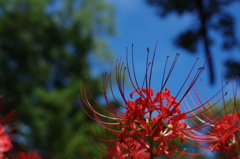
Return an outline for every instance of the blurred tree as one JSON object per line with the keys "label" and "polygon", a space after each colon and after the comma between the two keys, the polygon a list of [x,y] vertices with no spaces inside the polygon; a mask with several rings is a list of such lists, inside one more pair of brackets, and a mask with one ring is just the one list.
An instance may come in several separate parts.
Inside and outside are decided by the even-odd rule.
{"label": "blurred tree", "polygon": [[[207,57],[212,54],[211,47],[213,44],[214,38],[209,34],[212,30],[217,32],[221,34],[222,38],[222,48],[228,51],[236,47],[240,48],[239,44],[240,44],[236,36],[235,27],[235,17],[229,12],[225,9],[234,3],[239,2],[239,0],[180,0],[146,0],[149,5],[156,7],[160,16],[164,17],[171,13],[176,13],[179,15],[183,15],[184,13],[188,13],[196,16],[196,18],[192,25],[177,36],[174,42],[176,45],[181,47],[185,49],[191,53],[197,52],[198,42],[201,41],[203,42],[205,56]],[[228,59],[225,64],[228,69],[227,78],[232,77],[232,75],[240,75],[240,62],[233,59]],[[211,84],[213,84],[215,80],[214,70],[213,66],[214,66],[213,62],[214,58],[209,58],[208,64],[209,66],[209,75]]]}
{"label": "blurred tree", "polygon": [[[102,37],[114,34],[114,9],[104,0],[10,0],[0,0],[0,7],[0,94],[12,100],[9,104],[9,109],[16,108],[23,123],[19,128],[21,134],[21,139],[31,145],[29,148],[36,147],[44,158],[55,157],[67,158],[79,154],[77,147],[79,143],[78,137],[78,133],[83,132],[83,125],[90,121],[80,110],[77,98],[79,94],[79,85],[81,80],[90,75],[89,60],[89,55],[93,54],[98,58],[103,57],[107,58],[112,55]],[[101,80],[98,78],[91,78],[89,86],[94,97],[101,95]],[[86,147],[91,145],[84,141]],[[90,154],[94,155],[94,152]]]}

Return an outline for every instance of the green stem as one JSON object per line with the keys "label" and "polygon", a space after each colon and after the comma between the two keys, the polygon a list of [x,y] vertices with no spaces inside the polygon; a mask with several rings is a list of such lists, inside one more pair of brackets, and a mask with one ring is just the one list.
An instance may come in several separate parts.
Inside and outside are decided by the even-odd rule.
{"label": "green stem", "polygon": [[[153,159],[154,159],[153,146],[153,137],[151,136],[149,136],[149,140],[150,150],[150,158]],[[152,111],[150,111],[149,120],[148,118],[149,121],[149,125],[151,122]]]}
{"label": "green stem", "polygon": [[154,159],[153,147],[152,142],[153,144],[152,140],[153,142],[153,137],[151,136],[149,136],[149,140],[150,148],[150,158],[153,159]]}
{"label": "green stem", "polygon": [[237,132],[234,133],[238,142],[238,144],[240,144],[240,140],[239,140]]}

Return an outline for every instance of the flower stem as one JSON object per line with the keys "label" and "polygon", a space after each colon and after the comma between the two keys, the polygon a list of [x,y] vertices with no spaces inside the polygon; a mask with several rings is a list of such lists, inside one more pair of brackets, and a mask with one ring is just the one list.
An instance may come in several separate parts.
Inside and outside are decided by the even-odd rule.
{"label": "flower stem", "polygon": [[[149,140],[150,150],[150,158],[153,159],[154,159],[153,146],[153,137],[151,136],[149,136]],[[152,110],[151,112],[150,110],[149,119],[149,125],[151,122]],[[150,134],[149,133],[149,135],[150,135]]]}

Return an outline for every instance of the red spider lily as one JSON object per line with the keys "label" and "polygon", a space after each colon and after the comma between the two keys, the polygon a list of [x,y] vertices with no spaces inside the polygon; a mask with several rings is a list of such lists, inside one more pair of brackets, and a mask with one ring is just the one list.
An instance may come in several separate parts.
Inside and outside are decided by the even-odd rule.
{"label": "red spider lily", "polygon": [[[26,153],[22,151],[18,151],[16,152],[14,151],[18,148],[14,147],[13,149],[12,141],[10,140],[10,136],[11,134],[6,134],[13,130],[14,130],[16,126],[11,121],[18,115],[15,110],[12,110],[11,112],[4,116],[1,116],[0,114],[0,159],[9,159],[7,158],[14,159],[40,159],[42,158],[38,156],[37,152],[30,153]],[[5,102],[1,101],[1,99],[4,97],[0,95],[0,111],[8,102]],[[7,133],[6,132],[4,128],[4,126],[7,130]]]}
{"label": "red spider lily", "polygon": [[37,152],[27,153],[28,152],[19,151],[18,153],[18,157],[15,159],[42,159],[38,154]]}
{"label": "red spider lily", "polygon": [[[193,132],[188,137],[195,141],[204,143],[210,145],[206,147],[212,151],[217,153],[222,152],[221,157],[225,156],[231,159],[236,159],[240,157],[240,119],[239,104],[236,99],[237,93],[237,89],[234,89],[238,87],[238,77],[237,79],[236,86],[233,86],[233,101],[231,98],[228,102],[225,102],[224,94],[222,88],[222,97],[214,104],[209,104],[209,107],[203,107],[206,111],[197,116],[196,113],[192,113],[195,119],[202,123],[202,124],[197,123],[192,117],[191,119],[194,124],[201,129],[203,133],[197,132]],[[223,107],[219,111],[215,111],[212,107],[221,100],[223,101]],[[200,98],[198,98],[198,101],[201,102]],[[193,100],[192,99],[192,103],[195,104]],[[232,105],[231,107],[231,103],[233,103]],[[221,87],[224,88],[225,86]]]}
{"label": "red spider lily", "polygon": [[[6,132],[3,126],[3,125],[7,124],[10,125],[6,127],[12,127],[11,126],[10,122],[16,115],[16,114],[14,110],[12,111],[5,116],[1,116],[0,114],[0,159],[7,159],[7,158],[4,153],[5,153],[11,150],[12,148],[12,144],[9,136]],[[3,96],[1,94],[0,96],[0,110],[4,108],[3,107],[7,104],[7,102],[3,102],[2,100]],[[10,128],[7,130],[12,129]]]}
{"label": "red spider lily", "polygon": [[8,151],[12,148],[12,144],[8,135],[3,133],[5,133],[5,131],[1,124],[0,125],[0,159],[2,159],[6,158],[4,154],[2,154]]}
{"label": "red spider lily", "polygon": [[223,152],[225,156],[227,156],[231,159],[236,159],[240,157],[240,119],[239,104],[236,99],[237,93],[238,79],[237,77],[236,83],[236,87],[235,91],[233,86],[233,104],[232,108],[228,111],[226,110],[226,106],[228,106],[230,102],[229,101],[226,105],[225,101],[223,101],[225,107],[224,108],[224,113],[223,117],[218,120],[214,123],[213,132],[212,132],[218,139],[218,141],[214,143],[211,150],[214,151],[218,151]]}
{"label": "red spider lily", "polygon": [[[162,80],[160,90],[155,93],[153,88],[151,88],[152,72],[156,51],[156,47],[152,59],[149,63],[149,49],[147,49],[148,53],[147,56],[145,73],[142,84],[140,85],[136,77],[134,62],[132,52],[132,71],[133,75],[131,74],[129,58],[128,57],[128,48],[126,52],[126,66],[125,68],[121,58],[117,60],[115,68],[111,67],[109,75],[105,74],[103,76],[103,87],[104,95],[107,107],[101,106],[93,97],[88,87],[84,90],[82,81],[80,87],[80,105],[83,111],[91,118],[99,123],[102,127],[116,135],[116,139],[107,141],[112,142],[116,142],[114,147],[109,146],[109,151],[122,155],[125,153],[117,152],[121,150],[120,148],[128,145],[126,140],[132,140],[138,142],[137,149],[133,150],[134,154],[147,150],[151,159],[152,158],[162,155],[166,155],[168,157],[179,157],[183,155],[192,157],[200,154],[198,153],[188,153],[184,150],[179,150],[178,147],[180,143],[185,141],[185,138],[191,138],[194,134],[194,129],[200,129],[200,125],[194,128],[190,128],[183,120],[191,117],[188,116],[196,109],[182,112],[180,108],[182,102],[194,85],[204,69],[204,65],[198,69],[188,87],[180,98],[178,96],[188,81],[195,67],[197,60],[195,62],[180,89],[178,93],[174,96],[170,94],[170,89],[165,87],[175,66],[180,54],[177,53],[168,73],[166,73],[166,69],[169,57],[166,58]],[[128,99],[124,91],[125,74],[127,74],[132,85],[133,91],[129,94],[130,99]],[[114,75],[115,75],[117,86],[123,103],[118,100],[112,86]],[[121,111],[112,104],[107,92],[109,86],[110,88],[110,92],[115,102],[126,111]],[[203,103],[196,107],[197,110],[210,101],[208,99],[207,102]],[[90,103],[89,98],[94,101],[95,104]],[[130,151],[132,147],[129,145],[127,150]],[[203,114],[207,110],[203,110],[199,113]],[[139,96],[133,101],[135,95]],[[104,142],[108,140],[100,139]],[[88,86],[88,82],[86,78],[87,87]],[[100,113],[99,109],[104,113]],[[130,155],[128,153],[124,155]]]}

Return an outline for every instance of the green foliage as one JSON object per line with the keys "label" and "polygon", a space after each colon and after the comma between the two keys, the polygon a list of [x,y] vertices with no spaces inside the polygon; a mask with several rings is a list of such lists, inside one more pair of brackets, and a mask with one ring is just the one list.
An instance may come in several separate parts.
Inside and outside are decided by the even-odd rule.
{"label": "green foliage", "polygon": [[[111,55],[103,36],[114,34],[114,29],[113,8],[103,0],[61,0],[57,1],[41,0],[0,0],[0,6],[0,93],[6,98],[11,99],[8,108],[11,109],[15,108],[19,112],[21,121],[26,125],[30,127],[30,133],[22,130],[21,134],[26,138],[29,145],[29,149],[36,147],[45,158],[56,156],[56,157],[67,158],[80,155],[77,148],[78,144],[78,133],[84,129],[83,125],[91,122],[79,108],[78,99],[80,81],[90,75],[89,60],[88,58],[91,53],[98,58],[104,54],[105,59],[99,60],[108,60]],[[101,79],[94,79],[89,81],[91,90],[94,97],[101,95]]]}

